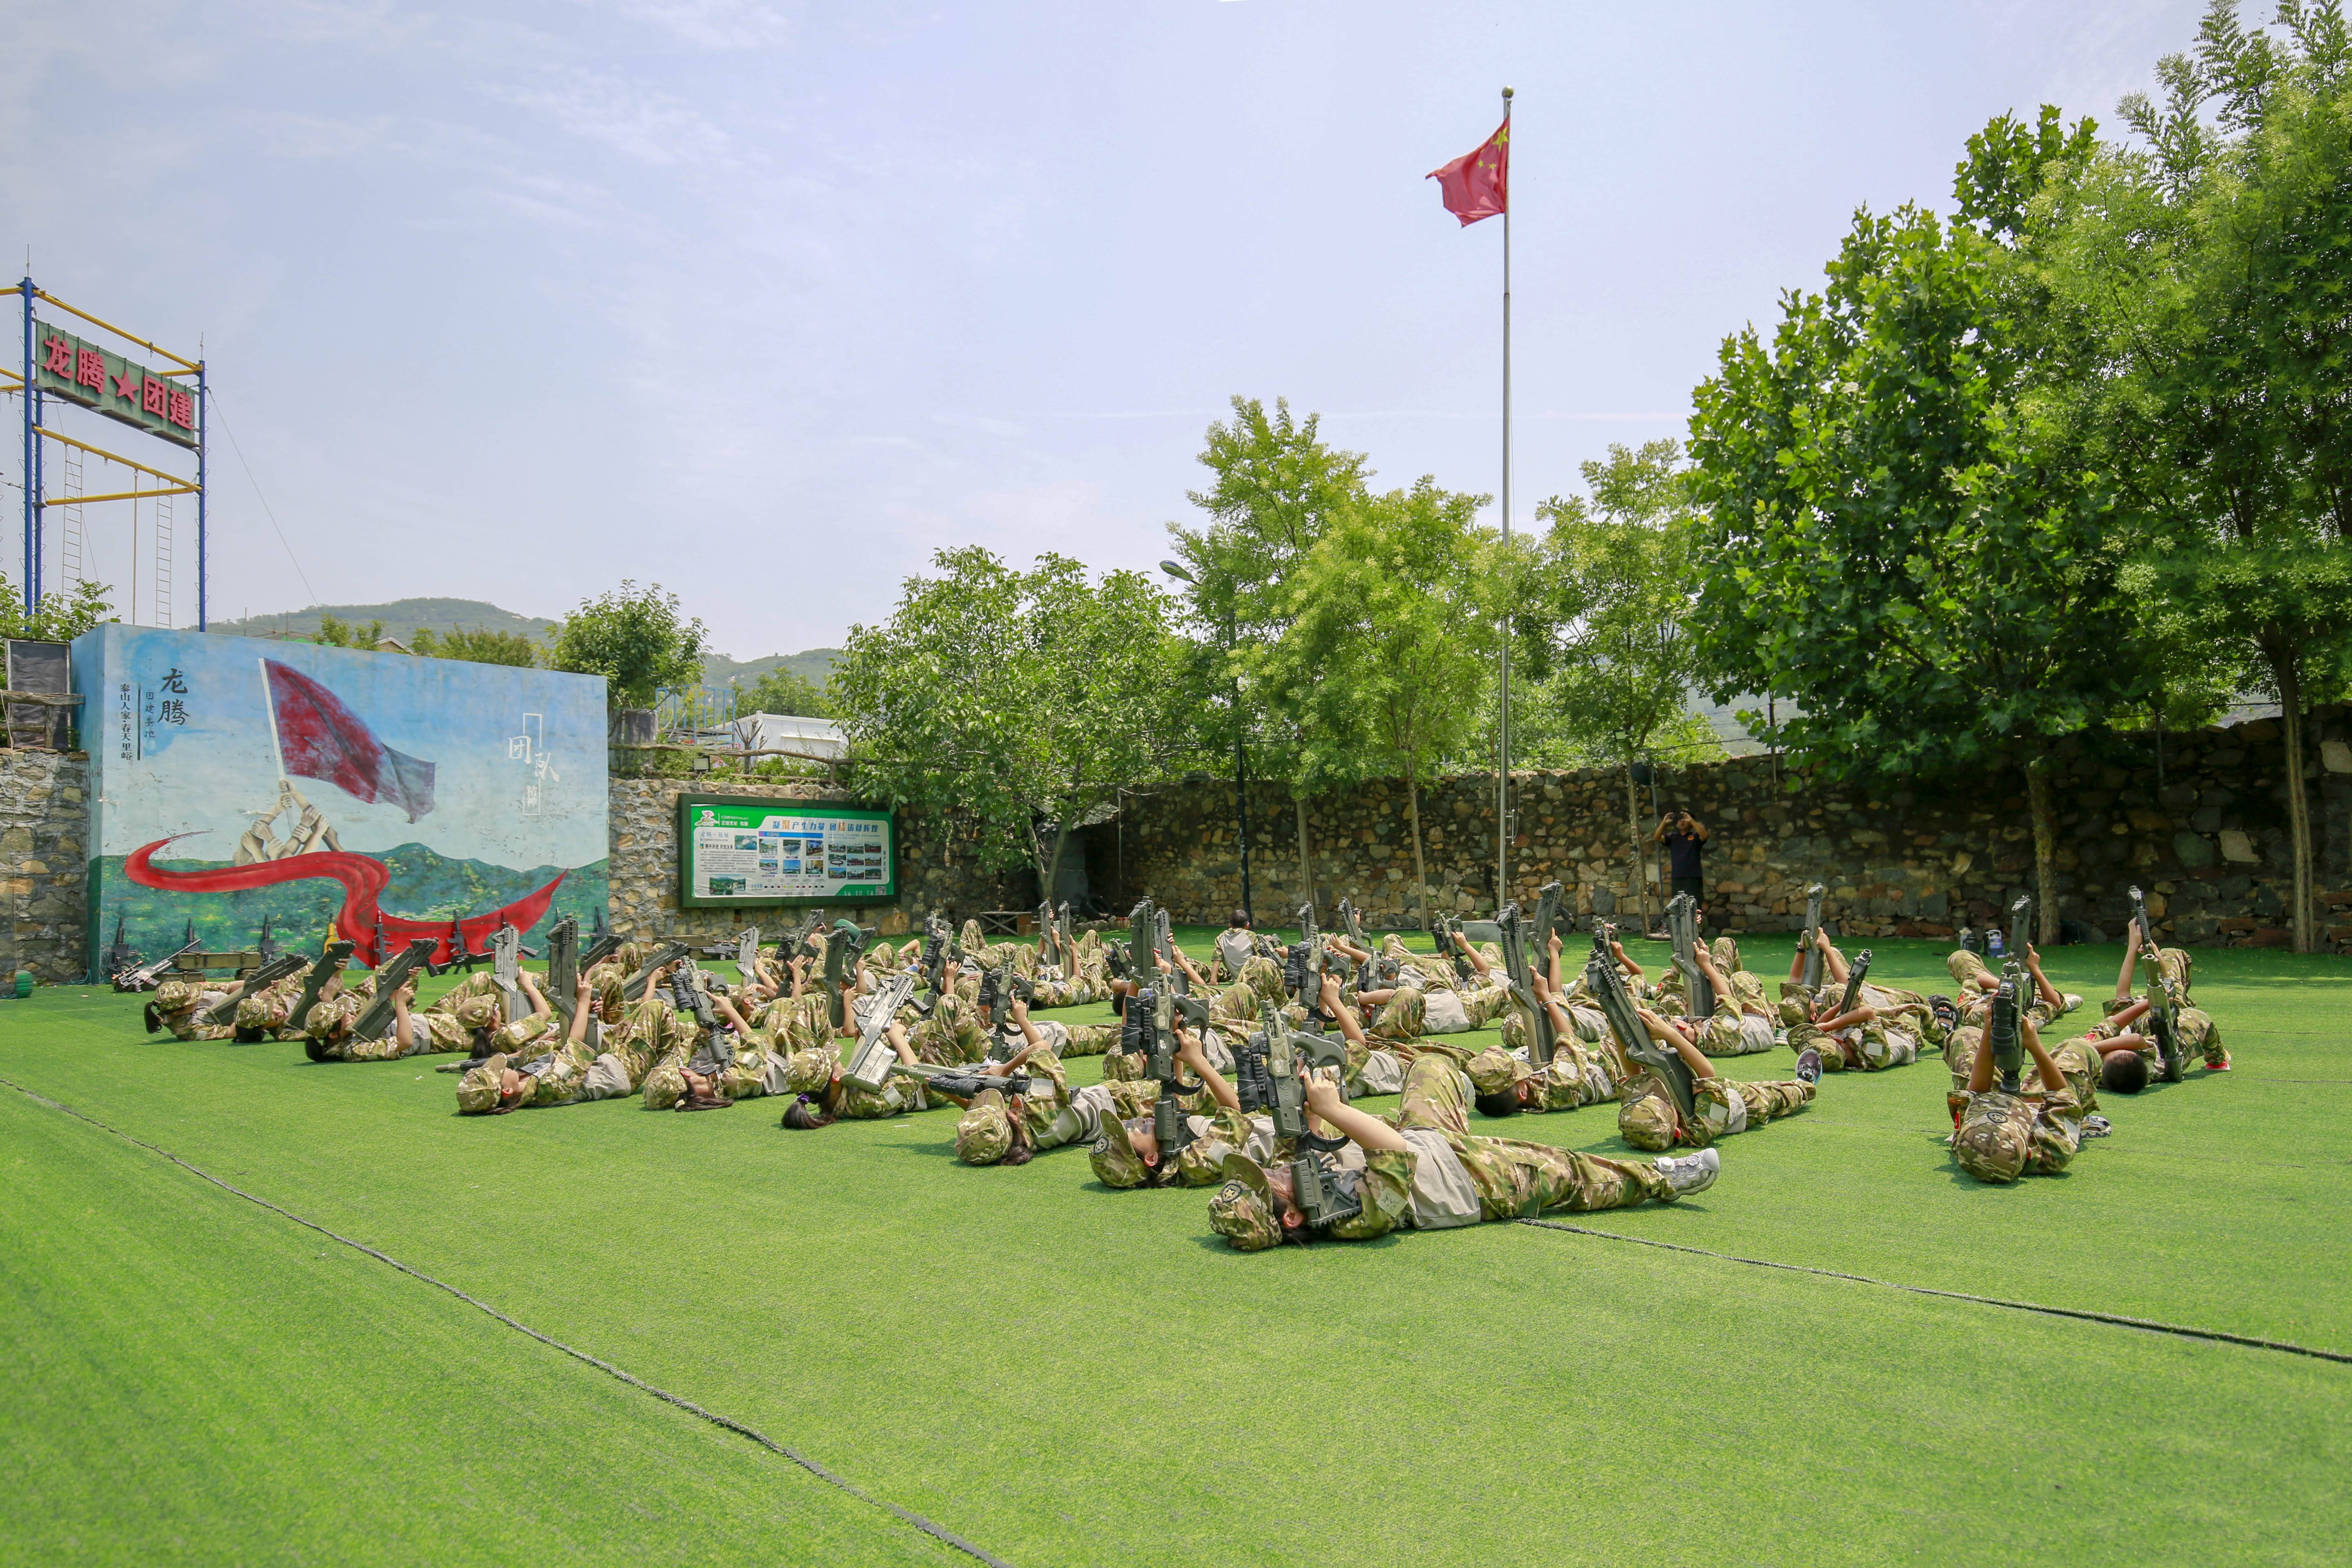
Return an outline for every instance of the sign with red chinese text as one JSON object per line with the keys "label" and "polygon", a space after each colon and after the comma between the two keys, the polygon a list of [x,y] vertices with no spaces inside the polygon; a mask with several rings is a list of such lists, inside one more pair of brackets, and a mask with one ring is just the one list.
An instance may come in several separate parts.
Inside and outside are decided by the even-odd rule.
{"label": "sign with red chinese text", "polygon": [[34,363],[37,384],[42,391],[90,408],[139,429],[190,448],[197,445],[195,392],[192,378],[165,378],[77,336],[37,320]]}

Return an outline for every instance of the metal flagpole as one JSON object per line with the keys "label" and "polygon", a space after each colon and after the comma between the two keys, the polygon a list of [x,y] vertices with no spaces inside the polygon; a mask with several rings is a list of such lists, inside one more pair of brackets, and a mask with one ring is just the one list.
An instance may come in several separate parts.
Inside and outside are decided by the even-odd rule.
{"label": "metal flagpole", "polygon": [[[1502,536],[1507,563],[1511,560],[1512,510],[1510,328],[1510,244],[1511,200],[1507,178],[1513,88],[1507,86],[1502,90],[1505,114],[1504,128],[1506,182],[1503,237],[1502,470],[1501,488]],[[1507,597],[1502,616],[1497,763],[1497,874],[1496,901],[1497,914],[1508,898],[1509,794],[1510,749],[1509,745],[1511,614]]]}

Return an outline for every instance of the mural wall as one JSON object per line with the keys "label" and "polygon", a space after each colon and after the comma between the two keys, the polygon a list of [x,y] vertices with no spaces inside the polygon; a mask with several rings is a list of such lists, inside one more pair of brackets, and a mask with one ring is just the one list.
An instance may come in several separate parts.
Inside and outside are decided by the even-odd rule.
{"label": "mural wall", "polygon": [[357,961],[370,963],[419,936],[436,940],[436,961],[482,949],[500,923],[515,924],[528,946],[562,913],[576,914],[584,931],[602,928],[607,905],[607,793],[605,687],[602,678],[111,624],[83,635],[71,647],[92,788],[89,953],[98,967],[118,934],[152,958],[198,937],[209,951],[254,948],[266,921],[280,945],[311,951],[330,931],[355,942]]}

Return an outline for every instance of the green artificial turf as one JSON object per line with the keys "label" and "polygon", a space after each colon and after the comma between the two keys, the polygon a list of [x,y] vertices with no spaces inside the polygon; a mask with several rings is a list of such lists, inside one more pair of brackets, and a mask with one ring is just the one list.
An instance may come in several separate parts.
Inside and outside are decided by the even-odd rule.
{"label": "green artificial turf", "polygon": [[[140,1033],[137,999],[67,987],[0,1006],[0,1074],[468,1291],[551,1335],[755,1428],[1014,1563],[2338,1563],[2352,1367],[1511,1225],[1241,1257],[1208,1231],[1204,1191],[1106,1192],[1073,1149],[1010,1171],[954,1163],[951,1111],[787,1133],[770,1101],[703,1115],[648,1115],[632,1100],[488,1119],[455,1116],[452,1079],[423,1062],[310,1065],[294,1045],[180,1044]],[[446,1295],[22,1095],[0,1090],[0,1331],[7,1347],[0,1563],[964,1562],[889,1513],[507,1328]],[[1687,1204],[1570,1218],[1601,1230],[1895,1280],[2352,1351],[2346,1215],[2352,1116],[2352,970],[2339,962],[2231,951],[2199,954],[2198,999],[2221,1020],[2239,1067],[2104,1106],[2117,1126],[2062,1176],[1988,1189],[1950,1165],[1943,1063],[1828,1079],[1810,1111],[1723,1145],[1723,1181]],[[1475,1128],[1623,1154],[1607,1107]],[[2053,979],[2096,1000],[2112,987],[2117,948],[2052,954]],[[1941,989],[1939,948],[1882,942],[1874,975]],[[1749,944],[1748,966],[1777,980],[1787,938]],[[1729,1064],[1739,1077],[1786,1076],[1787,1051]]]}

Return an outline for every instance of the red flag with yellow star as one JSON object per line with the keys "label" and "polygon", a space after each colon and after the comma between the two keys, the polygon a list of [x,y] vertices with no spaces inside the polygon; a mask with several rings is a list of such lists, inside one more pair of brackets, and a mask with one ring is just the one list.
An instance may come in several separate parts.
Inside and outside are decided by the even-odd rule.
{"label": "red flag with yellow star", "polygon": [[1444,205],[1465,226],[1507,211],[1509,121],[1507,117],[1495,133],[1476,150],[1449,163],[1427,176],[1440,181]]}

